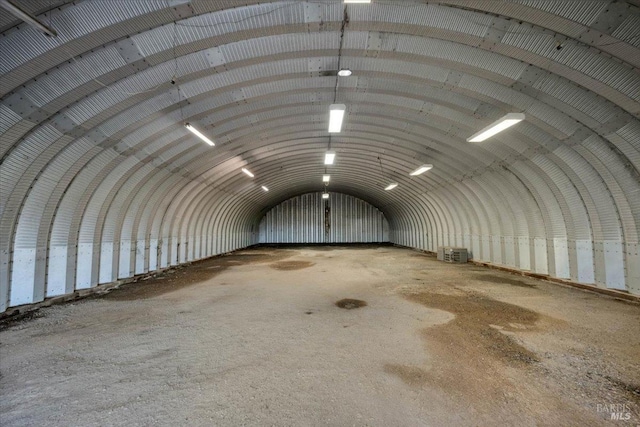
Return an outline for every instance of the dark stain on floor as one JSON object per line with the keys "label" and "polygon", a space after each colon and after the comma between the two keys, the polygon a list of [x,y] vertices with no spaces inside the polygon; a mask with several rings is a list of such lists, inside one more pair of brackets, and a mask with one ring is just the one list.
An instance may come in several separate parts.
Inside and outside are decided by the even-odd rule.
{"label": "dark stain on floor", "polygon": [[483,274],[479,275],[476,275],[471,278],[474,280],[478,280],[498,284],[505,284],[517,287],[533,289],[537,288],[537,285],[528,283],[523,280],[518,280],[511,278],[507,277],[503,277],[499,275],[487,274]]}
{"label": "dark stain on floor", "polygon": [[354,299],[344,299],[337,301],[335,304],[337,307],[350,310],[367,306],[367,302],[362,300]]}
{"label": "dark stain on floor", "polygon": [[280,261],[282,262],[277,262],[270,265],[270,267],[277,270],[286,271],[297,270],[307,268],[316,264],[308,261]]}
{"label": "dark stain on floor", "polygon": [[453,346],[451,355],[467,347],[483,349],[495,358],[512,365],[530,364],[538,361],[536,355],[515,341],[516,340],[500,331],[509,332],[531,330],[535,329],[535,324],[540,318],[538,313],[518,306],[499,301],[474,293],[469,293],[462,295],[449,295],[426,292],[405,295],[408,299],[429,307],[450,312],[456,315],[455,319],[443,325],[427,329],[427,334],[440,341],[445,345]]}
{"label": "dark stain on floor", "polygon": [[622,380],[609,376],[605,376],[606,379],[618,388],[623,390],[633,400],[640,404],[640,384],[632,384]]}
{"label": "dark stain on floor", "polygon": [[122,286],[96,298],[114,301],[129,301],[152,298],[211,279],[229,268],[252,264],[277,262],[292,256],[293,251],[281,250],[247,250],[195,262],[189,265],[176,267],[165,271],[150,279]]}
{"label": "dark stain on floor", "polygon": [[542,325],[547,326],[554,320],[544,316],[544,322],[537,322],[543,317],[535,312],[525,308],[496,300],[475,292],[448,287],[441,290],[419,290],[402,294],[409,300],[433,309],[443,310],[456,316],[449,322],[421,329],[433,366],[384,365],[383,370],[398,377],[410,387],[436,387],[456,399],[469,399],[481,405],[485,402],[503,402],[507,393],[517,393],[518,385],[514,385],[507,372],[523,369],[531,371],[539,367],[537,355],[519,343],[516,333],[530,331],[541,331]]}
{"label": "dark stain on floor", "polygon": [[428,382],[430,377],[427,371],[419,367],[396,364],[384,364],[384,372],[398,376],[402,381],[411,386],[421,386]]}
{"label": "dark stain on floor", "polygon": [[14,315],[1,321],[0,322],[0,331],[3,331],[12,327],[20,325],[28,322],[38,318],[45,317],[45,313],[39,310],[34,310]]}
{"label": "dark stain on floor", "polygon": [[409,256],[409,257],[414,258],[428,258],[432,259],[436,258],[436,255],[428,253],[414,253],[410,255]]}

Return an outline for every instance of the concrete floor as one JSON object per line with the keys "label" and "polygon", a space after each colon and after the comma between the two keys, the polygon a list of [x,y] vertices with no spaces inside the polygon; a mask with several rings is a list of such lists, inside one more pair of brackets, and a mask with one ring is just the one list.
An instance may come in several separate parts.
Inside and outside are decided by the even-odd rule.
{"label": "concrete floor", "polygon": [[[575,289],[471,265],[448,265],[415,251],[387,246],[352,247],[258,248],[202,262],[135,284],[127,285],[102,296],[40,310],[33,318],[4,324],[0,337],[0,426],[24,425],[51,426],[266,425],[289,426],[322,425],[344,426],[503,425],[640,425],[640,306]],[[363,308],[343,309],[334,304],[345,297],[367,302]],[[612,411],[624,420],[610,422]]]}

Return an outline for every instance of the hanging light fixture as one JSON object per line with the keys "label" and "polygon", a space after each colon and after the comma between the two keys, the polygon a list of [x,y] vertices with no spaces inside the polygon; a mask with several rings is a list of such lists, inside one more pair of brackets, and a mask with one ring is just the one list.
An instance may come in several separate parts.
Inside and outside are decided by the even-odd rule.
{"label": "hanging light fixture", "polygon": [[385,189],[386,191],[391,190],[397,187],[398,185],[398,183],[393,182],[395,183],[390,183]]}
{"label": "hanging light fixture", "polygon": [[330,175],[325,174],[324,176],[323,174],[322,181],[325,183],[329,183],[330,179]]}
{"label": "hanging light fixture", "polygon": [[194,134],[206,143],[211,146],[215,146],[215,143],[208,138],[206,136],[196,129],[189,123],[185,123],[185,127],[191,132]]}
{"label": "hanging light fixture", "polygon": [[345,112],[347,107],[343,104],[331,104],[330,109],[330,117],[328,133],[339,133],[341,130]]}
{"label": "hanging light fixture", "polygon": [[250,177],[253,178],[254,176],[254,174],[247,169],[246,168],[242,168],[241,171]]}
{"label": "hanging light fixture", "polygon": [[409,174],[412,176],[416,176],[421,174],[433,168],[433,165],[429,164],[424,164]]}
{"label": "hanging light fixture", "polygon": [[334,162],[336,155],[336,153],[332,151],[327,151],[325,154],[324,164],[327,165],[332,165]]}
{"label": "hanging light fixture", "polygon": [[350,69],[346,68],[344,69],[340,69],[337,73],[338,76],[343,77],[347,77],[352,75],[352,71]]}
{"label": "hanging light fixture", "polygon": [[525,119],[525,115],[522,113],[509,113],[495,122],[468,138],[467,137],[467,142],[479,142],[483,141],[508,128]]}
{"label": "hanging light fixture", "polygon": [[267,192],[269,191],[268,187],[267,187],[263,185],[261,188],[263,189],[263,191]]}
{"label": "hanging light fixture", "polygon": [[325,199],[329,199],[329,193],[325,192],[322,194],[322,198]]}

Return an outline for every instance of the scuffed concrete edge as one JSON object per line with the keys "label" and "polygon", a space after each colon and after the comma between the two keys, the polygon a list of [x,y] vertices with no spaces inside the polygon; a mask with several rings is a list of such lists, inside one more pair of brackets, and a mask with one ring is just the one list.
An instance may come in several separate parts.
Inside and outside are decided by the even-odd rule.
{"label": "scuffed concrete edge", "polygon": [[98,285],[92,288],[77,290],[72,293],[47,298],[40,302],[11,307],[0,315],[0,322],[31,312],[39,310],[41,308],[62,304],[67,302],[80,300],[91,296],[104,294],[123,285],[138,282],[149,279],[167,272],[168,271],[177,269],[189,264],[181,264],[179,265],[170,267],[148,273],[142,274],[108,283]]}
{"label": "scuffed concrete edge", "polygon": [[135,283],[150,279],[171,271],[184,268],[194,263],[228,255],[243,250],[258,246],[258,244],[255,244],[228,252],[172,266],[146,273],[136,275],[129,278],[120,279],[116,281],[98,285],[92,288],[77,290],[72,293],[46,298],[40,302],[11,307],[4,312],[0,313],[0,322],[9,321],[14,318],[21,316],[27,313],[34,312],[42,308],[80,300],[91,296],[104,294],[125,284]]}
{"label": "scuffed concrete edge", "polygon": [[[507,272],[513,274],[543,280],[549,282],[583,290],[600,294],[628,302],[636,303],[640,304],[640,295],[635,295],[624,291],[602,288],[590,284],[586,284],[563,279],[555,278],[547,275],[529,272],[491,263],[478,261],[471,259],[467,263]],[[436,252],[418,249],[394,244],[394,246],[411,249],[418,252],[424,253],[430,256],[437,256]]]}

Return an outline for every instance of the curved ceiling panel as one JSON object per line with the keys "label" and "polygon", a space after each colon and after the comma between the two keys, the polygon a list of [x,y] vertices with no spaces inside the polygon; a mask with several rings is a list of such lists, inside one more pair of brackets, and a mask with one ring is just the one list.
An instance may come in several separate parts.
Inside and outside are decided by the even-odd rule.
{"label": "curved ceiling panel", "polygon": [[[1,10],[0,65],[1,198],[0,223],[0,310],[257,243],[259,221],[270,208],[296,195],[323,190],[321,174],[331,173],[330,190],[361,198],[382,210],[390,222],[390,239],[396,243],[432,251],[439,245],[465,245],[478,260],[640,294],[638,231],[640,224],[640,103],[640,10],[631,1],[447,1],[436,4],[388,1],[348,6],[336,1],[280,2],[158,0],[109,2],[89,1],[28,2],[24,10],[57,32],[51,39]],[[524,122],[479,144],[466,142],[468,137],[509,112],[525,113]],[[329,104],[344,103],[348,109],[341,134],[327,133]],[[203,143],[183,126],[187,121],[216,142],[214,148]],[[409,173],[425,162],[435,165],[429,172],[412,178]],[[338,152],[335,165],[324,167],[323,156],[328,149]],[[350,68],[351,77],[335,76],[339,68]],[[240,171],[246,167],[256,175],[252,180]],[[383,190],[391,181],[400,184],[391,191]]]}

